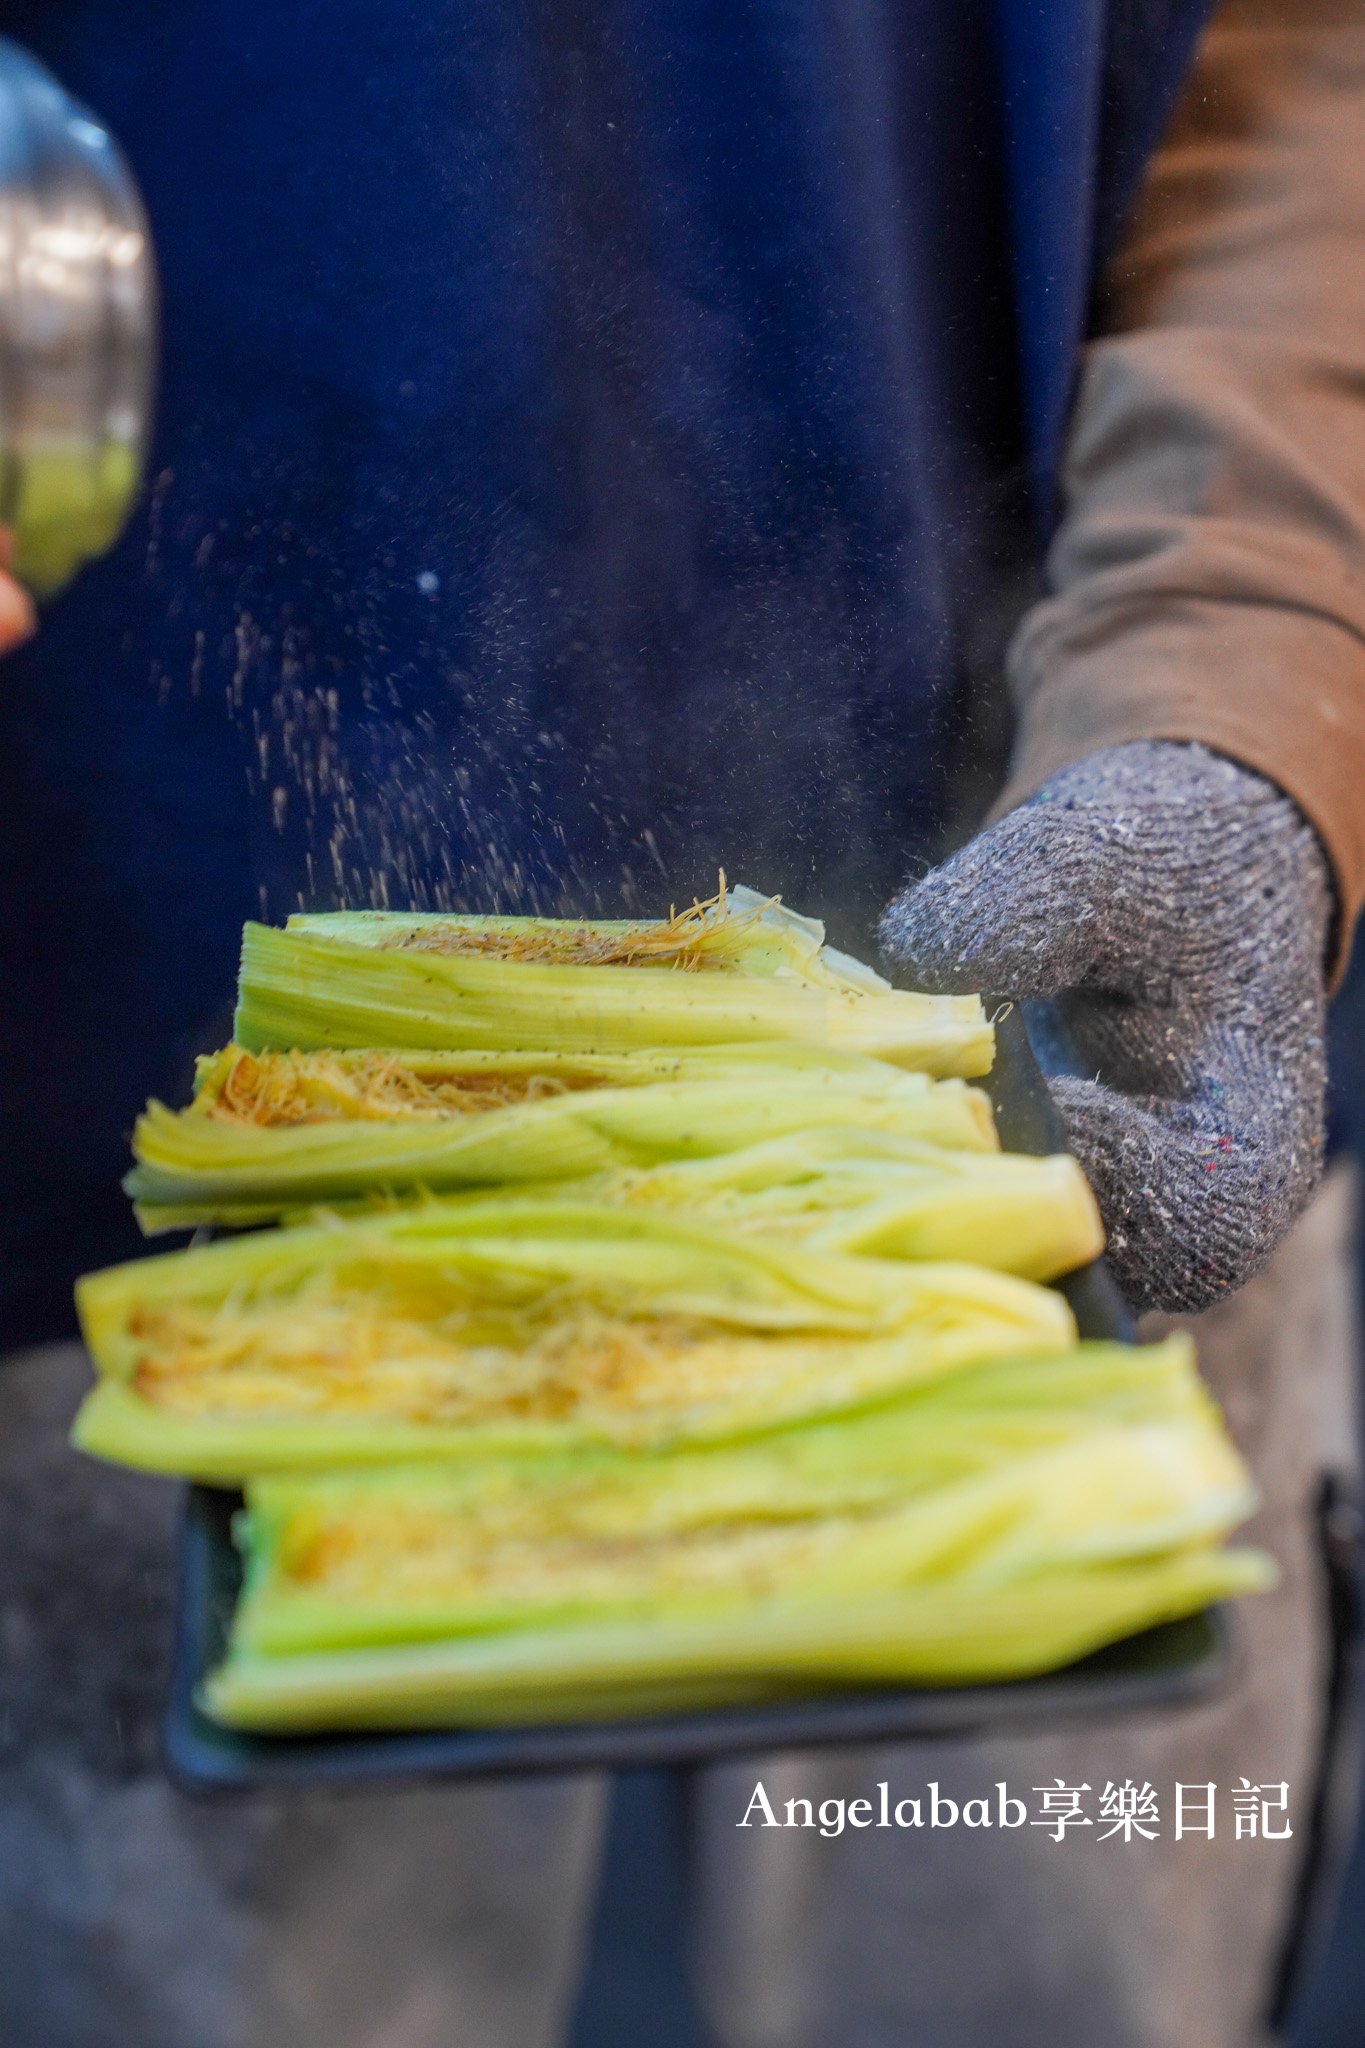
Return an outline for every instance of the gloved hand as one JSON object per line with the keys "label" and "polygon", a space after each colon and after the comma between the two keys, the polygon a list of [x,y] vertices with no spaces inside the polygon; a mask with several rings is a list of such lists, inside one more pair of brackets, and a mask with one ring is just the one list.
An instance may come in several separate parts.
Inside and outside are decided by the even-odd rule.
{"label": "gloved hand", "polygon": [[879,931],[885,954],[917,987],[1045,1003],[1029,1020],[1073,1147],[1093,1186],[1108,1230],[1110,1265],[1133,1306],[1189,1311],[1211,1305],[1262,1267],[1308,1200],[1322,1170],[1325,1079],[1325,946],[1334,897],[1321,844],[1293,802],[1258,775],[1197,745],[1142,741],[1099,752],[1074,764],[889,905]]}

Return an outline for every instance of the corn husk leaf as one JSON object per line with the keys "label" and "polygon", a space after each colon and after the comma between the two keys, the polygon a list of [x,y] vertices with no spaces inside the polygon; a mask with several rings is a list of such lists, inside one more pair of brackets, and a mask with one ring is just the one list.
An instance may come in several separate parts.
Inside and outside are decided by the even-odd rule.
{"label": "corn husk leaf", "polygon": [[355,1728],[552,1723],[687,1711],[865,1683],[974,1683],[1043,1673],[1145,1627],[1200,1611],[1214,1601],[1274,1584],[1274,1565],[1259,1551],[1202,1548],[1133,1563],[1061,1569],[966,1598],[953,1581],[838,1600],[782,1600],[712,1616],[623,1621],[508,1631],[414,1644],[280,1656],[234,1653],[207,1678],[200,1697],[205,1712],[225,1725],[275,1732]]}
{"label": "corn husk leaf", "polygon": [[1022,1385],[1018,1363],[971,1369],[878,1409],[779,1432],[746,1444],[652,1454],[609,1453],[254,1481],[243,1526],[250,1565],[235,1636],[240,1648],[277,1654],[582,1619],[713,1610],[800,1590],[803,1597],[868,1592],[950,1573],[975,1589],[1063,1563],[1095,1564],[1218,1540],[1253,1510],[1255,1494],[1196,1377],[1187,1340],[1176,1339],[1149,1357],[1132,1348],[1087,1346],[1059,1360],[1031,1362],[1032,1384]]}
{"label": "corn husk leaf", "polygon": [[[595,1175],[547,1187],[510,1189],[502,1198],[510,1202],[556,1200],[671,1213],[748,1237],[835,1254],[927,1261],[964,1261],[1038,1281],[1050,1281],[1094,1259],[1104,1248],[1103,1226],[1089,1185],[1071,1154],[1039,1158],[1010,1155],[966,1155],[866,1128],[831,1125],[810,1128],[713,1159]],[[332,1213],[353,1216],[392,1210],[409,1198],[378,1193],[334,1206]],[[280,1211],[287,1223],[308,1223],[319,1215],[316,1205]],[[487,1190],[443,1200],[485,1203]]]}
{"label": "corn husk leaf", "polygon": [[884,1258],[967,1260],[1033,1280],[1048,1281],[1094,1259],[1104,1248],[1103,1226],[1091,1190],[1075,1158],[1065,1154],[1042,1158],[959,1152],[878,1129],[831,1124],[758,1143],[712,1158],[602,1175],[582,1183],[582,1198],[639,1208],[678,1211],[725,1229],[828,1252],[866,1254]]}
{"label": "corn husk leaf", "polygon": [[1075,1341],[1070,1310],[1051,1291],[970,1265],[851,1258],[749,1240],[670,1216],[571,1202],[438,1203],[371,1218],[269,1232],[111,1269],[78,1283],[81,1326],[102,1381],[77,1418],[76,1443],[117,1461],[220,1479],[280,1468],[476,1452],[499,1446],[552,1448],[599,1442],[645,1445],[722,1438],[867,1403],[984,1357],[1055,1350]]}
{"label": "corn husk leaf", "polygon": [[742,885],[727,887],[722,871],[718,896],[661,920],[569,920],[537,917],[384,912],[296,913],[286,927],[386,950],[396,949],[467,954],[566,965],[650,965],[800,979],[809,986],[859,993],[889,993],[892,985],[875,970],[826,944],[824,924]]}
{"label": "corn husk leaf", "polygon": [[604,1451],[569,1457],[255,1482],[241,1533],[249,1567],[227,1657],[202,1688],[205,1710],[229,1725],[275,1730],[564,1721],[680,1711],[861,1683],[966,1683],[1036,1674],[1150,1624],[1274,1583],[1275,1565],[1259,1552],[1211,1547],[1254,1506],[1254,1493],[1195,1374],[1188,1338],[1148,1349],[1090,1344],[1049,1360],[1009,1361],[971,1368],[867,1414],[799,1426],[746,1445],[627,1457]]}
{"label": "corn husk leaf", "polygon": [[[959,1081],[936,1082],[870,1060],[852,1058],[831,1069],[815,1063],[827,1056],[794,1047],[713,1049],[679,1056],[629,1055],[585,1065],[577,1056],[483,1055],[420,1054],[272,1055],[264,1064],[296,1081],[288,1108],[306,1088],[325,1101],[307,1120],[260,1124],[223,1113],[224,1096],[248,1064],[258,1085],[263,1062],[233,1046],[206,1063],[194,1105],[178,1114],[152,1102],[133,1133],[137,1165],[124,1183],[145,1230],[270,1220],[292,1207],[344,1199],[370,1192],[565,1180],[659,1160],[706,1157],[787,1133],[838,1122],[964,1149],[991,1149],[997,1141],[986,1097]],[[528,1076],[560,1090],[517,1105],[463,1113],[374,1116],[353,1077],[374,1075],[376,1064],[427,1093],[452,1088],[451,1075],[488,1096],[500,1085],[525,1085]]]}
{"label": "corn husk leaf", "polygon": [[862,1054],[941,1077],[975,1077],[991,1069],[995,1040],[978,999],[828,988],[796,975],[669,971],[657,967],[548,965],[529,959],[360,943],[319,930],[322,919],[278,930],[253,923],[244,927],[234,1040],[247,1048],[374,1047],[433,1049],[545,1050],[583,1053],[788,1040]]}

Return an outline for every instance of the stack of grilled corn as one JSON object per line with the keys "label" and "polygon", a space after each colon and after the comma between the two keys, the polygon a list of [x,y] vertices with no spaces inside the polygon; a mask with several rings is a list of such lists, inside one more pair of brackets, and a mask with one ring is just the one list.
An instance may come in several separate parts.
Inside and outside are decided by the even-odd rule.
{"label": "stack of grilled corn", "polygon": [[1219,1545],[1255,1501],[1182,1339],[1147,1348],[1079,1344],[1063,1297],[1043,1285],[1099,1251],[1100,1221],[1075,1161],[1002,1156],[978,1077],[991,1067],[994,1036],[977,1000],[906,995],[824,944],[820,926],[723,883],[719,897],[654,925],[347,913],[246,928],[234,1044],[202,1061],[191,1108],[147,1108],[128,1185],[144,1227],[277,1225],[86,1277],[78,1303],[100,1379],[75,1425],[83,1449],[131,1464],[245,1487],[245,1581],[225,1662],[206,1680],[204,1706],[224,1723],[270,1729],[569,1719],[771,1697],[836,1682],[983,1678],[1040,1671],[1141,1626],[1269,1582],[1267,1559]]}

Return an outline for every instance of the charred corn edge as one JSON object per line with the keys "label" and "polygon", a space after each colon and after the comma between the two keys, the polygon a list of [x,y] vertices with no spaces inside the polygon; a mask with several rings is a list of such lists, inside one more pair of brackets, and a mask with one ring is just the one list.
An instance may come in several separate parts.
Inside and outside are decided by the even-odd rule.
{"label": "charred corn edge", "polygon": [[1199,1550],[1149,1564],[1047,1573],[995,1593],[965,1596],[961,1587],[821,1605],[775,1602],[704,1622],[627,1623],[525,1631],[415,1646],[279,1657],[232,1655],[206,1678],[198,1699],[205,1713],[224,1725],[265,1730],[458,1725],[514,1720],[541,1722],[667,1710],[676,1684],[691,1698],[745,1697],[760,1678],[813,1690],[823,1683],[953,1683],[1036,1675],[1144,1627],[1197,1612],[1214,1600],[1269,1588],[1279,1575],[1272,1559],[1255,1550]]}

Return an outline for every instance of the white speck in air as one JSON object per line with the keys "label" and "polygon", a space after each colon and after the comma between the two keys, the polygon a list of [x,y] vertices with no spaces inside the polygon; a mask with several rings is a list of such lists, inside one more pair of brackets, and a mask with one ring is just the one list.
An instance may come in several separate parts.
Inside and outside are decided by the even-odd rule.
{"label": "white speck in air", "polygon": [[423,570],[416,578],[417,588],[425,595],[433,595],[439,590],[440,584],[439,576],[435,572],[428,570]]}

